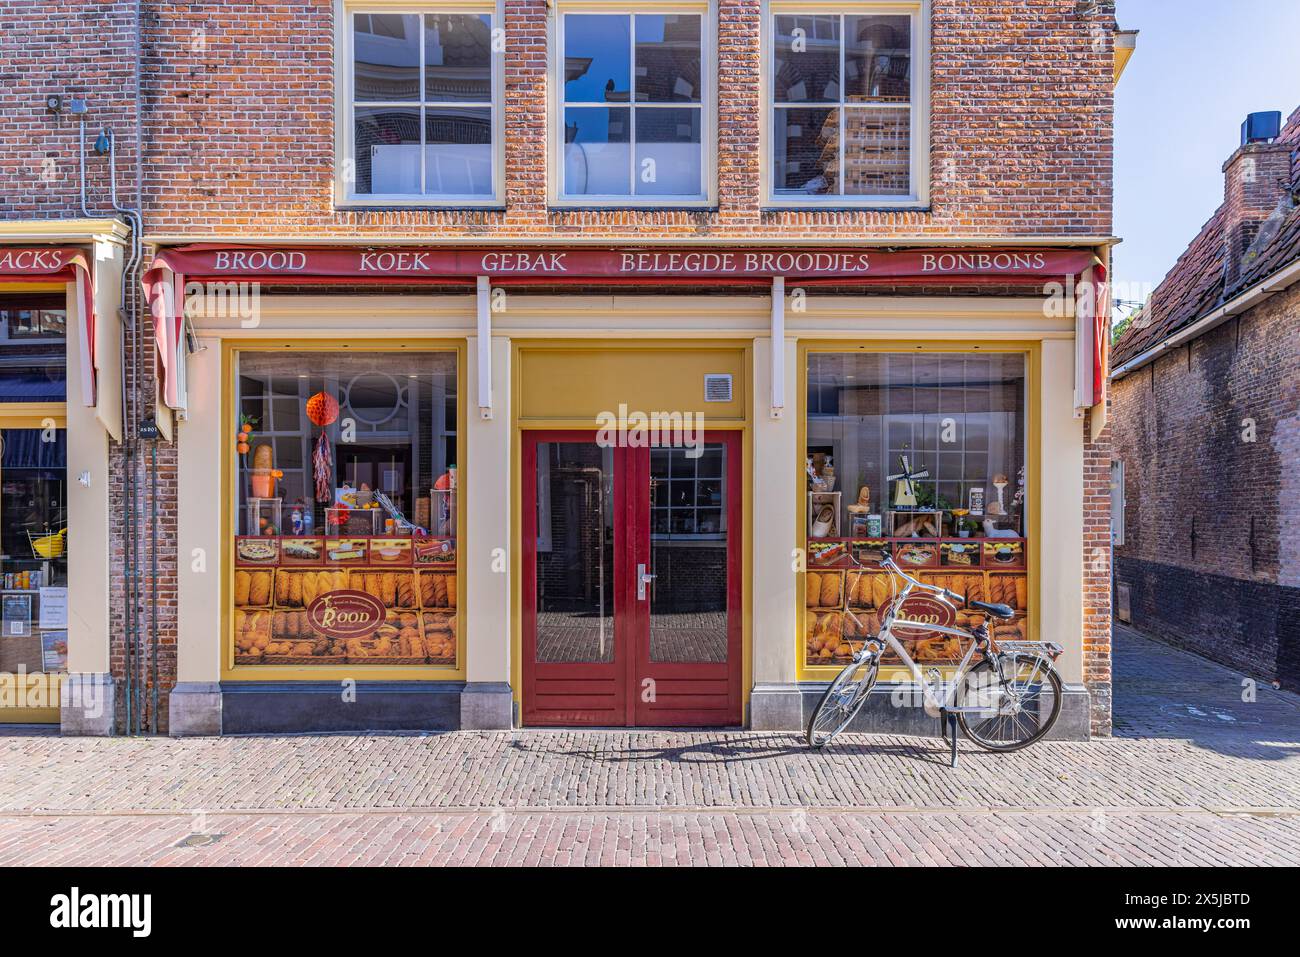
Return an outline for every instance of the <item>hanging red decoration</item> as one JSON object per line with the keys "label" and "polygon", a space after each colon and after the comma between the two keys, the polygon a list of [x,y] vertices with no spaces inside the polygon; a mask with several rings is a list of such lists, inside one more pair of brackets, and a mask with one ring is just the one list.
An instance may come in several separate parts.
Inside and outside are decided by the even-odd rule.
{"label": "hanging red decoration", "polygon": [[306,413],[310,421],[318,427],[324,427],[336,421],[339,415],[340,409],[338,401],[330,394],[323,392],[319,392],[310,397],[306,404]]}

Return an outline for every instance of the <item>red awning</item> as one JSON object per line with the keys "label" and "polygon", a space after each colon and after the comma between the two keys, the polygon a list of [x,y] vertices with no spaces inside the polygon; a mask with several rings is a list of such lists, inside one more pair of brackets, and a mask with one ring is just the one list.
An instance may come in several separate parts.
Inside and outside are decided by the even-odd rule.
{"label": "red awning", "polygon": [[761,285],[781,276],[790,284],[877,285],[1040,285],[1079,276],[1098,261],[1093,251],[1085,248],[946,248],[891,250],[853,248],[605,247],[283,247],[202,243],[161,251],[143,279],[152,312],[165,385],[164,402],[173,409],[184,408],[181,305],[186,281],[308,285],[334,283],[393,285],[474,283],[479,276],[488,276],[495,285],[555,285],[569,283],[691,285],[707,279],[711,285]]}
{"label": "red awning", "polygon": [[1100,405],[1105,401],[1109,369],[1111,330],[1111,290],[1105,266],[1099,264],[1094,267],[1095,307],[1093,406]]}
{"label": "red awning", "polygon": [[28,247],[6,246],[0,248],[0,284],[6,283],[59,281],[77,283],[77,294],[75,299],[80,315],[72,318],[80,324],[80,358],[84,403],[88,407],[96,406],[96,377],[95,348],[96,318],[94,313],[93,282],[89,261],[83,251],[74,247]]}

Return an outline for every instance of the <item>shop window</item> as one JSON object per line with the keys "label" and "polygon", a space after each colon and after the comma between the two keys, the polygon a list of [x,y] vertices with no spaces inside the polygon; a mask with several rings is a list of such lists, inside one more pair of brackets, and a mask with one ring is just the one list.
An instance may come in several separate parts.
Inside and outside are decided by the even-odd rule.
{"label": "shop window", "polygon": [[237,459],[233,588],[233,661],[235,665],[454,665],[458,663],[459,556],[457,536],[457,359],[455,353],[240,353],[237,360],[237,421],[231,424]]}
{"label": "shop window", "polygon": [[67,664],[68,609],[66,432],[61,428],[0,428],[0,573],[4,587],[0,594],[0,674],[65,673]]}
{"label": "shop window", "polygon": [[[845,663],[867,635],[878,633],[881,613],[892,596],[889,577],[877,569],[882,556],[889,555],[908,573],[970,599],[1010,604],[1017,612],[1014,621],[995,624],[995,638],[1028,638],[1028,567],[1026,459],[1026,363],[1023,354],[809,352],[807,361],[806,480],[804,508],[808,559],[805,579],[803,649],[807,666]],[[903,642],[917,662],[949,662],[961,657],[960,640],[934,636]],[[971,626],[982,618],[958,605],[957,624]]]}
{"label": "shop window", "polygon": [[499,91],[493,36],[493,12],[355,13],[349,19],[346,146],[340,158],[341,197],[346,201],[372,203],[481,205],[498,201],[497,175],[500,162]]}
{"label": "shop window", "polygon": [[66,400],[66,304],[63,295],[49,296],[0,296],[0,403],[62,402]]}
{"label": "shop window", "polygon": [[705,18],[697,13],[567,13],[562,14],[558,85],[561,90],[561,200],[611,205],[706,202],[708,167],[704,145],[711,139],[711,116],[706,115]]}
{"label": "shop window", "polygon": [[922,75],[920,13],[872,12],[873,4],[865,3],[839,10],[775,12],[770,16],[770,201],[778,205],[818,203],[878,205],[918,204],[923,183],[919,164],[923,154],[916,125],[924,111],[916,111]]}

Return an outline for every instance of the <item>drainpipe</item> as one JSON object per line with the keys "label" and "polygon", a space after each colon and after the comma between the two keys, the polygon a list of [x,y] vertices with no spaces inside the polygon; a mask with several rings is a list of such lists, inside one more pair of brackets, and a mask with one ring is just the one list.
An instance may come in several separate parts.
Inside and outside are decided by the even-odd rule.
{"label": "drainpipe", "polygon": [[[121,278],[119,320],[124,328],[119,339],[120,377],[124,406],[122,443],[125,461],[123,473],[124,508],[124,566],[126,589],[124,604],[125,633],[123,639],[125,681],[124,708],[125,729],[128,734],[135,733],[139,722],[138,684],[136,674],[140,658],[140,637],[138,617],[138,579],[136,571],[137,533],[137,490],[134,472],[135,441],[131,432],[136,420],[134,394],[128,387],[126,347],[127,336],[135,331],[133,288],[130,283],[142,250],[140,220],[137,212],[122,208],[116,198],[115,135],[105,130],[110,161],[110,192],[113,211],[127,216],[131,230],[131,250]],[[79,142],[78,159],[81,214],[88,219],[97,218],[88,207],[87,196],[85,123],[88,110],[84,101],[74,101],[73,110],[79,121]]]}

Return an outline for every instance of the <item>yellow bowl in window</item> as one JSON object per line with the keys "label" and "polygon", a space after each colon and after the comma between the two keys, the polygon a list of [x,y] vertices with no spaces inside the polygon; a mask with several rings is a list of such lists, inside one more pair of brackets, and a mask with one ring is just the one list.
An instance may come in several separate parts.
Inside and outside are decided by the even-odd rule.
{"label": "yellow bowl in window", "polygon": [[39,537],[32,537],[29,532],[29,538],[34,555],[39,558],[48,559],[56,559],[62,557],[65,551],[67,528],[65,527],[57,532]]}

